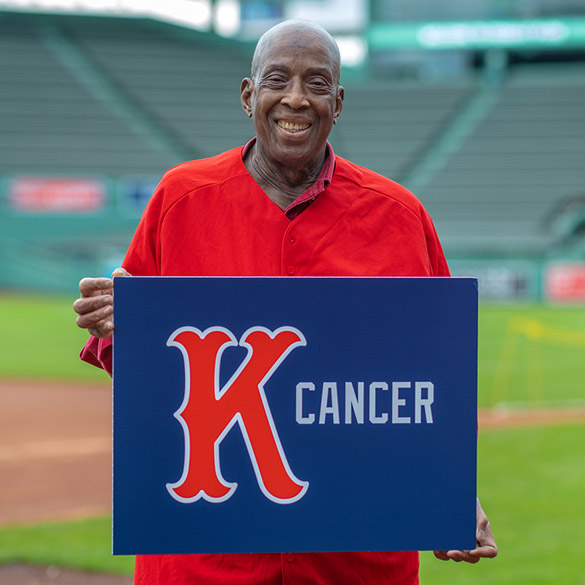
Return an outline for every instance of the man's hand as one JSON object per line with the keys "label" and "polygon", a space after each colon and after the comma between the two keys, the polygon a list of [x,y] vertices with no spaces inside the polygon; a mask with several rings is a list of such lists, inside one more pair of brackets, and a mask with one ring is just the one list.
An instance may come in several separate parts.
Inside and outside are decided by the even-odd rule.
{"label": "man's hand", "polygon": [[480,504],[479,499],[477,499],[476,514],[476,541],[477,545],[474,550],[466,551],[450,550],[452,551],[434,551],[436,558],[447,561],[452,560],[459,562],[463,561],[471,563],[476,563],[482,558],[494,558],[498,552],[497,546],[493,535],[489,521]]}
{"label": "man's hand", "polygon": [[117,268],[112,274],[112,279],[106,278],[85,278],[80,281],[79,286],[81,296],[73,304],[74,311],[78,314],[76,322],[79,327],[88,330],[91,335],[98,338],[107,338],[112,337],[114,327],[113,318],[113,278],[120,276],[131,276],[124,268]]}

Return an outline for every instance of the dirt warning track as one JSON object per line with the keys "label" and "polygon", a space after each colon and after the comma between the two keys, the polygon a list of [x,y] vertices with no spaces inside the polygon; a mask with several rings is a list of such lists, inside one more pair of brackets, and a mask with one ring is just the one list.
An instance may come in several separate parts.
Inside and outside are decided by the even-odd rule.
{"label": "dirt warning track", "polygon": [[111,500],[111,390],[107,381],[101,384],[83,384],[67,382],[32,382],[1,380],[0,385],[0,507],[0,525],[68,519],[100,515],[109,512]]}

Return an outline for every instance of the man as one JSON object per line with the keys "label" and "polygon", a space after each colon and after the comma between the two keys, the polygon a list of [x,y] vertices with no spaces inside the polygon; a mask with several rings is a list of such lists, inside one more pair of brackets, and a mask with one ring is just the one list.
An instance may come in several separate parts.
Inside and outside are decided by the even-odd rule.
{"label": "man", "polygon": [[[244,111],[253,121],[258,136],[247,144],[210,159],[185,163],[168,171],[151,199],[124,260],[124,268],[116,270],[113,276],[135,275],[328,276],[448,276],[448,268],[431,221],[419,201],[402,186],[336,156],[326,139],[341,113],[344,90],[339,84],[340,62],[337,44],[323,28],[306,21],[286,21],[268,31],[259,41],[253,58],[251,76],[242,81],[241,100]],[[418,584],[418,554],[414,552],[347,553],[137,556],[135,582],[142,585],[202,583],[207,584],[385,584]],[[74,303],[78,325],[93,334],[82,354],[82,358],[111,372],[111,337],[113,329],[112,279],[82,279],[81,298]],[[477,548],[472,551],[436,551],[436,557],[445,560],[476,562],[482,557],[495,557],[497,550],[489,522],[477,502]],[[290,299],[297,304],[311,299]]]}

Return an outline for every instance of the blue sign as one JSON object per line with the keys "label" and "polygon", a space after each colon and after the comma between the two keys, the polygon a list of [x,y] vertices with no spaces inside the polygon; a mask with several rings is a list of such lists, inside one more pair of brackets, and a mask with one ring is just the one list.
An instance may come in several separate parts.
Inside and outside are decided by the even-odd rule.
{"label": "blue sign", "polygon": [[160,180],[160,176],[128,176],[118,181],[117,186],[117,198],[119,208],[123,214],[132,217],[140,217],[153,194]]}
{"label": "blue sign", "polygon": [[475,548],[477,400],[477,280],[466,278],[262,278],[128,277],[115,279],[114,392],[114,554],[153,554],[468,549]]}

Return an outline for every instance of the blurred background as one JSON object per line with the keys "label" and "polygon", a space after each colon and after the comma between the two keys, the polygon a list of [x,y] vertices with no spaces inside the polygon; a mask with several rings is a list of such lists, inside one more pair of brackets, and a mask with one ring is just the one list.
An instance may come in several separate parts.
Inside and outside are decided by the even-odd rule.
{"label": "blurred background", "polygon": [[[108,385],[104,374],[78,362],[76,357],[86,335],[75,328],[71,304],[82,276],[108,275],[120,263],[146,203],[165,169],[188,159],[206,157],[245,143],[254,133],[239,104],[240,79],[248,75],[254,43],[265,30],[283,19],[299,17],[318,21],[336,37],[342,54],[343,113],[330,138],[336,153],[404,184],[421,199],[433,218],[453,274],[480,278],[479,400],[485,429],[480,434],[479,490],[502,549],[499,560],[473,567],[444,564],[423,555],[422,583],[585,584],[577,535],[585,515],[582,491],[585,486],[585,364],[585,0],[165,0],[0,0],[0,401],[1,425],[17,418],[26,443],[28,411],[16,416],[9,408],[26,379],[39,388],[51,380],[46,396],[64,385]],[[86,512],[88,519],[46,525],[0,518],[0,564],[23,562],[124,573],[131,572],[131,559],[109,559],[109,516]],[[16,465],[15,433],[0,425],[0,464]],[[93,390],[81,389],[67,398],[93,406]],[[30,483],[14,485],[10,498],[33,493]],[[90,443],[76,455],[86,460],[97,451]],[[64,518],[58,506],[37,520]],[[22,449],[18,458],[27,470],[33,463]],[[11,479],[25,472],[7,467]],[[79,463],[69,451],[69,464]]]}
{"label": "blurred background", "polygon": [[337,153],[406,185],[421,198],[434,219],[454,274],[478,275],[483,299],[543,300],[585,300],[585,110],[585,2],[581,0],[452,0],[444,4],[429,0],[298,0],[294,1],[178,0],[162,3],[131,0],[0,0],[0,288],[70,291],[82,275],[107,273],[120,262],[144,206],[164,170],[187,159],[210,156],[248,141],[254,130],[239,106],[239,81],[248,74],[253,44],[264,30],[284,18],[303,17],[319,21],[335,35],[342,50],[346,96],[342,121],[330,139]]}

